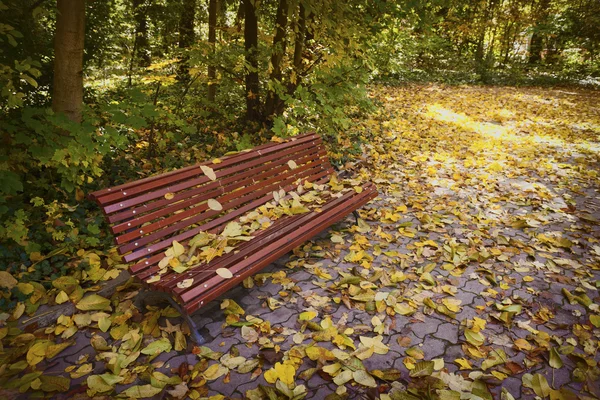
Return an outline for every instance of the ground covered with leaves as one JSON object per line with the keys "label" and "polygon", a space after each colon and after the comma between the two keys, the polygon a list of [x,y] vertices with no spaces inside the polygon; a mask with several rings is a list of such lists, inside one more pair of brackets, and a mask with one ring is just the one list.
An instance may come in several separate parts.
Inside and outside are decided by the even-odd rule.
{"label": "ground covered with leaves", "polygon": [[[596,92],[571,89],[418,86],[370,88],[379,110],[369,118],[355,121],[354,135],[364,140],[362,157],[345,166],[358,179],[377,183],[380,196],[361,210],[358,224],[350,217],[314,239],[194,316],[208,342],[200,346],[190,342],[188,329],[172,307],[139,305],[140,285],[128,280],[111,295],[101,295],[99,282],[113,279],[125,267],[115,254],[81,253],[91,268],[54,281],[51,291],[34,282],[20,283],[5,271],[0,282],[22,298],[12,315],[3,314],[0,379],[5,397],[130,398],[369,399],[591,399],[600,398],[600,124],[599,97]],[[19,329],[41,302],[40,312],[73,303],[74,315],[65,314],[48,327]],[[341,136],[339,150],[353,144]]]}

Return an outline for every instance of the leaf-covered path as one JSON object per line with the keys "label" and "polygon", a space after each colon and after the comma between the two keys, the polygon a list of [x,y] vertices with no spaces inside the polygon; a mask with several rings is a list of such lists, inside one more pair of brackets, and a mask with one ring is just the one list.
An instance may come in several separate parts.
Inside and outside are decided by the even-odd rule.
{"label": "leaf-covered path", "polygon": [[[169,318],[169,309],[138,310],[133,304],[136,287],[125,288],[114,295],[112,314],[78,318],[74,344],[49,358],[47,347],[35,360],[35,352],[23,352],[21,362],[37,361],[33,370],[71,379],[69,397],[93,395],[113,397],[127,389],[123,397],[258,398],[507,399],[591,399],[599,397],[600,277],[600,103],[598,93],[576,90],[419,86],[370,88],[381,108],[373,118],[356,120],[357,133],[364,141],[362,160],[353,167],[358,179],[376,182],[381,196],[362,210],[359,225],[350,217],[303,246],[208,309],[195,316],[209,342],[197,348],[183,338],[178,318]],[[50,328],[35,337],[61,343],[60,332]],[[21,386],[30,394],[36,377],[19,374]],[[3,340],[5,348],[24,346],[9,335]],[[97,328],[100,322],[109,324],[103,332]],[[340,148],[352,143],[343,139]]]}

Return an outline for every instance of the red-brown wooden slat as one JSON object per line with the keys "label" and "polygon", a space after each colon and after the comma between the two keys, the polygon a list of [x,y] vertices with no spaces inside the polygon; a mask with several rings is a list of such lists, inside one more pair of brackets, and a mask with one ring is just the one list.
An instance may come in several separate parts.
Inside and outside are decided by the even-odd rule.
{"label": "red-brown wooden slat", "polygon": [[[114,225],[112,229],[113,233],[118,233],[143,224],[151,220],[145,214],[157,209],[156,217],[168,214],[173,209],[169,205],[181,200],[185,200],[192,197],[200,195],[205,196],[204,192],[218,188],[222,186],[233,184],[240,182],[240,186],[244,184],[242,181],[246,178],[253,177],[260,179],[264,176],[264,172],[275,174],[289,168],[286,163],[275,167],[269,164],[264,164],[252,169],[215,181],[203,186],[176,193],[172,199],[161,198],[137,208],[129,209],[124,212],[113,214],[108,217],[109,222],[113,223],[124,220],[128,221]],[[326,151],[312,148],[297,154],[299,164],[303,164],[309,161],[313,161],[318,157],[326,157]]]}
{"label": "red-brown wooden slat", "polygon": [[[127,254],[124,256],[125,262],[130,262],[164,249],[170,246],[173,240],[181,241],[197,234],[201,231],[209,229],[214,225],[221,223],[221,219],[218,221],[213,221],[200,227],[194,228],[185,232],[154,244],[150,247]],[[240,215],[269,201],[273,197],[269,194],[261,197],[253,202],[247,204],[234,211],[232,211],[225,215],[231,221],[233,215]],[[333,173],[332,169],[326,170],[312,177],[316,179]],[[239,200],[235,200],[231,203],[235,206],[243,203]],[[288,191],[292,189],[294,185],[289,185],[283,190]],[[270,191],[261,191],[261,194],[266,193]],[[227,205],[223,204],[223,208],[227,207]],[[131,251],[133,249],[128,248],[127,251]],[[120,247],[118,251],[122,251]]]}
{"label": "red-brown wooden slat", "polygon": [[[178,182],[191,177],[201,175],[204,183],[210,180],[203,175],[199,165],[195,168],[188,168],[175,174],[168,173],[158,179],[156,178],[151,181],[108,194],[102,197],[97,199],[106,214],[109,214],[154,198],[153,196],[161,197],[169,191],[164,191],[164,187],[172,185]],[[265,150],[264,153],[260,150],[251,151],[244,154],[240,159],[244,158],[243,163],[239,163],[238,159],[234,165],[222,162],[217,164],[211,163],[201,165],[210,165],[217,176],[221,176],[225,174],[234,173],[240,170],[240,165],[251,165],[260,163],[271,159],[275,159],[282,155],[289,154],[293,154],[296,149],[301,148],[307,148],[321,141],[316,139],[305,138],[294,142],[288,142],[279,146],[274,146]],[[163,188],[162,192],[159,188]]]}
{"label": "red-brown wooden slat", "polygon": [[[193,236],[201,231],[219,234],[224,228],[227,223],[236,219],[246,213],[264,204],[273,198],[268,195],[242,207],[228,214],[218,221],[213,220],[209,223],[203,225],[196,228]],[[143,259],[129,269],[138,277],[144,270],[149,272],[141,278],[143,279],[158,271],[157,265],[164,256],[164,250],[148,258]],[[182,245],[187,245],[191,236],[187,234],[185,238],[180,236],[174,237],[161,242],[165,244],[165,248],[171,246],[173,240],[178,240]],[[325,184],[329,179],[328,175],[332,171],[327,171],[319,175],[319,179],[311,181],[318,184]],[[293,185],[283,189],[287,191],[293,189]]]}
{"label": "red-brown wooden slat", "polygon": [[214,299],[242,281],[242,280],[251,275],[277,259],[292,249],[323,230],[342,219],[347,215],[349,210],[354,210],[366,204],[376,196],[375,189],[369,189],[364,191],[362,196],[354,196],[352,204],[342,204],[336,208],[335,212],[327,213],[322,220],[315,221],[315,224],[307,225],[301,228],[294,238],[285,237],[270,245],[230,268],[230,270],[234,275],[235,279],[226,280],[217,275],[203,283],[201,287],[203,289],[205,284],[208,291],[196,297],[190,297],[183,305],[184,309],[191,314],[207,302]]}
{"label": "red-brown wooden slat", "polygon": [[[215,274],[214,270],[218,268],[227,268],[243,259],[283,236],[288,236],[293,237],[296,230],[305,224],[310,223],[315,218],[317,214],[326,213],[337,205],[348,200],[354,194],[349,192],[339,198],[334,198],[327,203],[321,206],[321,213],[312,212],[293,217],[283,217],[280,221],[277,228],[266,234],[261,235],[257,237],[237,248],[238,252],[220,257],[214,263],[202,265],[184,273],[180,274],[171,274],[171,276],[163,276],[160,281],[155,283],[154,287],[159,288],[165,291],[171,291],[178,297],[188,290],[175,287],[177,283],[185,279],[193,278],[197,284],[202,284],[203,280],[203,275],[207,277],[211,276]],[[212,270],[207,272],[206,269]],[[208,272],[208,276],[204,273]],[[180,299],[185,302],[185,299]]]}
{"label": "red-brown wooden slat", "polygon": [[[107,203],[106,196],[140,186],[150,182],[159,181],[166,177],[178,180],[178,175],[199,168],[200,165],[211,165],[213,161],[209,161],[200,163],[187,167],[157,175],[126,183],[116,186],[91,193],[90,197],[98,202],[99,206]],[[222,157],[221,168],[243,161],[256,156],[254,152],[265,150],[268,151],[272,149],[276,150],[290,145],[290,141],[282,143],[277,143],[271,142],[254,148],[247,151],[242,151],[232,155]],[[313,133],[310,133],[305,135],[297,136],[295,138],[294,144],[303,143],[310,141],[319,139],[319,136]]]}
{"label": "red-brown wooden slat", "polygon": [[[153,224],[143,227],[149,231],[147,235],[134,239],[133,241],[123,245],[119,248],[119,252],[123,254],[151,243],[156,240],[176,232],[184,228],[221,214],[235,207],[237,207],[262,195],[267,195],[280,188],[300,179],[304,179],[323,170],[316,164],[314,168],[303,170],[296,174],[289,176],[282,180],[276,177],[262,182],[259,189],[255,185],[242,190],[215,197],[221,204],[224,210],[220,211],[209,210],[206,202],[195,207],[179,213],[170,216]],[[137,231],[125,235],[132,236],[139,236]],[[239,196],[238,192],[239,192],[245,196]]]}
{"label": "red-brown wooden slat", "polygon": [[[291,170],[287,164],[279,166],[261,173],[252,175],[243,180],[227,184],[226,180],[212,182],[218,186],[213,190],[191,198],[184,201],[176,202],[176,197],[170,200],[171,205],[165,206],[154,212],[141,215],[141,210],[138,217],[121,224],[115,225],[113,231],[120,232],[124,230],[128,230],[151,221],[155,219],[175,212],[188,207],[198,204],[211,198],[215,198],[219,195],[236,192],[238,196],[248,192],[249,188],[263,183],[259,181],[269,177],[278,176],[282,179],[294,174],[298,174],[310,167],[315,168],[317,164],[324,165],[324,154],[319,153],[317,154],[310,154],[299,159],[300,167],[295,170]],[[118,245],[135,237],[142,236],[131,232],[128,234],[116,237]],[[146,225],[142,230],[147,233],[152,232],[152,228]],[[202,192],[204,188],[200,188],[191,190],[195,193]],[[188,195],[183,192],[180,198],[184,198]],[[150,209],[154,209],[153,203],[150,203]],[[244,188],[241,190],[234,190],[238,188]],[[184,218],[180,215],[180,219]]]}
{"label": "red-brown wooden slat", "polygon": [[[113,203],[102,208],[106,214],[117,212],[127,208],[139,205],[154,199],[158,199],[163,197],[168,193],[179,191],[185,188],[211,182],[209,178],[204,175],[200,169],[196,171],[188,171],[189,176],[198,176],[192,181],[184,181],[172,186],[171,185],[173,182],[165,180],[164,184],[152,191],[147,191],[142,193],[135,197]],[[300,151],[311,147],[311,142],[297,148],[286,149],[274,154],[258,159],[253,160],[243,164],[237,164],[227,169],[215,172],[218,180],[226,175],[234,174],[242,170],[255,166],[293,156],[299,149]]]}

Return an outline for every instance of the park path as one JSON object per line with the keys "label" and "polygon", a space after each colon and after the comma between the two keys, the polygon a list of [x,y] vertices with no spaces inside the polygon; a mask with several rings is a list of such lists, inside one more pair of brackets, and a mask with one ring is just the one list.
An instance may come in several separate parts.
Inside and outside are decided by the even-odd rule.
{"label": "park path", "polygon": [[[171,381],[155,398],[266,398],[270,394],[281,398],[334,399],[421,399],[430,393],[432,399],[532,399],[539,397],[562,399],[590,399],[599,397],[600,277],[600,120],[598,99],[586,91],[428,86],[372,87],[379,109],[371,118],[356,120],[356,127],[334,147],[342,154],[356,141],[362,142],[362,155],[346,166],[356,181],[371,180],[378,185],[380,197],[360,210],[361,220],[357,225],[352,216],[313,239],[193,317],[207,341],[199,348],[189,342],[180,351],[169,349],[150,360],[141,355],[133,371],[114,387],[116,394],[133,385],[146,385],[153,370],[183,379]],[[85,397],[89,374],[102,375],[109,368],[112,353],[123,344],[96,329],[81,329],[74,337],[77,343],[42,365],[45,374],[63,374],[68,366],[90,364],[91,371],[71,381],[72,392],[66,397]],[[158,318],[156,336],[144,335],[144,346],[162,336],[175,345],[178,318]],[[134,306],[126,289],[112,297],[131,307],[130,329],[136,329],[147,320]],[[108,340],[108,349],[98,350],[97,335]]]}

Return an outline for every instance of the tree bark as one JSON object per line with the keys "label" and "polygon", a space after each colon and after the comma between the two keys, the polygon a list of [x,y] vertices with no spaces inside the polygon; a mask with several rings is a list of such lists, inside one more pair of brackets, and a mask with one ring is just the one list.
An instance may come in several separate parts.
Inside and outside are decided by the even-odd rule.
{"label": "tree bark", "polygon": [[[139,57],[139,66],[146,67],[151,64],[151,55],[149,47],[148,33],[147,16],[146,18],[147,7],[143,7],[144,0],[133,0],[134,16],[136,23],[136,35],[135,40],[136,42],[134,46],[137,50]],[[132,57],[137,56],[134,53]]]}
{"label": "tree bark", "polygon": [[180,16],[179,33],[179,42],[178,47],[184,49],[182,48],[187,48],[193,45],[195,39],[194,28],[195,16],[196,0],[183,0],[183,2]]}
{"label": "tree bark", "polygon": [[296,78],[298,80],[302,65],[302,57],[304,49],[304,45],[306,32],[306,13],[304,5],[300,2],[299,8],[299,12],[297,24],[297,29],[295,38],[294,51],[293,61],[294,71]]}
{"label": "tree bark", "polygon": [[[276,16],[276,30],[273,42],[273,47],[271,59],[271,70],[270,79],[276,87],[281,82],[282,76],[282,65],[283,58],[286,52],[286,48],[287,42],[286,37],[288,8],[288,4],[287,0],[279,0]],[[265,113],[267,118],[273,116],[278,109],[281,108],[280,102],[282,101],[275,87],[268,91],[265,107]]]}
{"label": "tree bark", "polygon": [[543,36],[535,29],[530,40],[529,49],[529,53],[528,64],[535,64],[541,62],[541,54],[543,50]]}
{"label": "tree bark", "polygon": [[[209,0],[209,21],[208,42],[211,49],[211,55],[215,55],[216,37],[217,11],[218,9],[218,0]],[[217,87],[215,82],[216,78],[216,68],[214,64],[214,60],[211,59],[208,66],[208,99],[210,102],[214,102],[216,97],[216,89]]]}
{"label": "tree bark", "polygon": [[[194,30],[195,16],[196,0],[183,0],[180,16],[179,27],[179,40],[178,47],[181,49],[186,49],[193,45],[195,38]],[[189,68],[188,63],[189,57],[184,53],[180,62],[178,72],[178,79],[185,81],[189,80]]]}
{"label": "tree bark", "polygon": [[54,44],[54,70],[52,104],[53,111],[57,113],[65,113],[72,121],[81,122],[83,102],[83,57],[85,30],[85,0],[57,0],[58,11]]}
{"label": "tree bark", "polygon": [[257,55],[258,49],[258,22],[255,5],[255,0],[242,0],[244,4],[244,8],[245,24],[244,29],[245,51],[245,59],[249,68],[246,72],[245,80],[246,90],[247,119],[251,121],[256,121],[260,119],[259,77],[258,72],[258,59]]}

